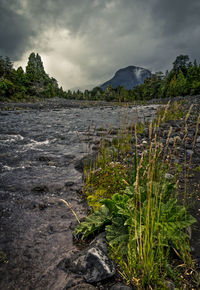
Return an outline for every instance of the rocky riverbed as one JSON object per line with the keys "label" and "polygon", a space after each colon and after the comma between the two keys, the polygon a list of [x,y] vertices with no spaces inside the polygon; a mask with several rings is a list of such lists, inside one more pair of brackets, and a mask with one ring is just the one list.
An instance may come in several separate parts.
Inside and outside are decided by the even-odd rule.
{"label": "rocky riverbed", "polygon": [[[150,120],[156,112],[157,105],[119,107],[108,104],[85,103],[55,99],[44,102],[33,104],[0,104],[0,166],[1,176],[0,201],[0,289],[69,289],[78,284],[83,283],[79,276],[72,275],[58,266],[64,258],[68,257],[69,253],[78,251],[77,245],[73,242],[72,233],[76,223],[76,219],[71,210],[60,199],[66,200],[72,207],[80,219],[86,216],[88,209],[81,195],[82,177],[80,170],[80,160],[97,149],[102,133],[110,129],[116,131],[120,123],[129,124],[138,120]],[[87,285],[85,289],[92,287]]]}
{"label": "rocky riverbed", "polygon": [[[118,107],[110,104],[81,102],[54,99],[34,104],[0,104],[1,109],[0,116],[0,167],[1,173],[0,208],[0,289],[114,289],[131,289],[116,283],[116,279],[111,278],[105,283],[86,284],[84,276],[88,277],[87,267],[82,257],[96,256],[94,248],[98,247],[101,251],[106,252],[104,240],[100,237],[87,249],[81,252],[72,238],[72,232],[77,222],[70,208],[65,205],[60,199],[68,201],[80,220],[87,215],[88,209],[81,195],[82,179],[82,158],[96,151],[102,135],[112,127],[114,134],[121,123],[129,124],[137,120],[148,121],[153,117],[157,109],[157,105]],[[169,128],[172,127],[172,131],[169,141],[169,148],[173,148],[175,138],[177,143],[177,150],[175,156],[177,163],[183,163],[186,155],[188,162],[192,156],[190,164],[186,162],[186,166],[190,166],[192,170],[190,174],[188,186],[188,201],[191,205],[191,211],[198,221],[192,232],[191,241],[192,254],[198,264],[200,245],[200,173],[194,170],[200,163],[200,129],[198,129],[195,147],[193,144],[196,128],[195,120],[200,111],[200,100],[198,96],[192,98],[185,98],[186,102],[183,106],[189,108],[191,103],[195,104],[192,114],[188,121],[188,131],[185,146],[181,141],[184,136],[184,120],[165,122],[160,129],[160,142],[165,143],[168,135]],[[143,146],[148,138],[148,127],[138,138],[138,144]],[[184,176],[180,177],[179,184],[180,194],[184,189]],[[110,272],[114,273],[111,264]]]}

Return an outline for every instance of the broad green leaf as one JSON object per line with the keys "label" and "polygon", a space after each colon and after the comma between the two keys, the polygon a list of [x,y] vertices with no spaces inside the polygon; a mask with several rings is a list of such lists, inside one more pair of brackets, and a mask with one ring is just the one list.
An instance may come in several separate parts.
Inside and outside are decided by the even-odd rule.
{"label": "broad green leaf", "polygon": [[111,220],[111,215],[109,209],[104,205],[102,205],[99,209],[92,214],[85,218],[85,220],[79,224],[77,226],[74,232],[75,236],[76,235],[82,234],[82,239],[83,239],[94,232],[100,229],[107,223]]}

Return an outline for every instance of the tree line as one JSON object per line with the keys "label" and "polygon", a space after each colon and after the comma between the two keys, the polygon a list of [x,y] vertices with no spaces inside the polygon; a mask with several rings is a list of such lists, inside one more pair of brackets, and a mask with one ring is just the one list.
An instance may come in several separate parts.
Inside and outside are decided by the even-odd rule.
{"label": "tree line", "polygon": [[60,97],[68,99],[85,100],[94,100],[117,101],[122,102],[140,100],[148,100],[154,98],[166,98],[178,96],[195,95],[200,94],[200,66],[197,61],[191,62],[188,55],[181,55],[177,56],[174,62],[171,71],[165,73],[159,72],[154,73],[151,77],[146,79],[144,83],[130,90],[126,90],[122,85],[114,89],[109,84],[106,89],[102,91],[101,87],[96,87],[91,90],[86,90],[83,92],[79,90],[75,91],[64,91],[58,84],[55,78],[50,77],[45,71],[41,58],[38,54],[31,53],[29,57],[25,72],[21,67],[14,69],[12,63],[8,57],[0,57],[0,100],[7,100],[12,99],[21,100],[23,99],[28,100],[32,97],[43,98]]}
{"label": "tree line", "polygon": [[17,68],[19,69],[14,69],[13,64],[8,57],[4,57],[0,56],[0,100],[4,101],[8,101],[10,99],[18,101],[21,100],[28,100],[32,98],[49,98],[57,96],[62,97],[63,92],[62,88],[63,87],[59,88],[56,79],[51,77],[45,72],[41,57],[33,52],[30,54],[26,68],[25,72],[22,67]]}

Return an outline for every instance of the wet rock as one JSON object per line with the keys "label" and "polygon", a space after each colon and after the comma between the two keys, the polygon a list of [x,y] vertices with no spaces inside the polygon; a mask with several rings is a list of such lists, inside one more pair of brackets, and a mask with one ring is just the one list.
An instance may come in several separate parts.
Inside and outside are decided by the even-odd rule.
{"label": "wet rock", "polygon": [[105,136],[107,135],[107,131],[99,131],[101,132],[97,132],[96,135],[96,136],[100,137]]}
{"label": "wet rock", "polygon": [[160,124],[161,129],[162,128],[166,128],[164,129],[168,128],[169,125],[167,123],[164,123]]}
{"label": "wet rock", "polygon": [[185,151],[187,152],[187,154],[191,156],[192,154],[193,156],[194,151],[189,149]]}
{"label": "wet rock", "polygon": [[186,143],[185,147],[186,145],[186,149],[192,149],[192,143]]}
{"label": "wet rock", "polygon": [[66,272],[70,273],[70,272],[75,274],[82,275],[86,273],[86,259],[85,255],[86,255],[85,251],[81,251],[83,252],[73,253],[73,252],[68,254],[68,256],[59,263],[57,267],[62,270]]}
{"label": "wet rock", "polygon": [[137,139],[133,136],[130,142],[133,144],[135,144],[136,140]]}
{"label": "wet rock", "polygon": [[132,288],[121,283],[116,283],[118,284],[114,284],[110,289],[111,290],[132,290]]}
{"label": "wet rock", "polygon": [[117,135],[118,131],[118,129],[114,128],[111,130],[110,130],[109,134],[112,135]]}
{"label": "wet rock", "polygon": [[87,271],[86,275],[84,275],[86,282],[91,283],[97,282],[111,277],[115,275],[116,270],[115,269],[114,263],[108,257],[100,248],[94,247],[89,250],[86,257],[86,267]]}
{"label": "wet rock", "polygon": [[95,151],[97,151],[99,148],[99,146],[92,146],[92,150]]}
{"label": "wet rock", "polygon": [[145,128],[143,132],[143,135],[146,137],[150,136],[149,135],[149,128]]}
{"label": "wet rock", "polygon": [[166,173],[164,177],[168,180],[172,180],[174,177],[172,174]]}
{"label": "wet rock", "polygon": [[38,206],[40,210],[43,210],[47,208],[48,207],[47,204],[41,203],[40,202]]}
{"label": "wet rock", "polygon": [[182,140],[181,140],[180,136],[175,136],[174,140],[175,139],[176,140],[176,144],[181,144]]}
{"label": "wet rock", "polygon": [[81,284],[80,284],[76,286],[69,288],[67,289],[72,290],[93,290],[97,289],[97,288],[89,284],[85,283]]}
{"label": "wet rock", "polygon": [[113,261],[108,257],[107,252],[107,246],[105,237],[105,233],[102,233],[92,241],[88,248],[76,253],[69,253],[68,256],[59,263],[58,268],[59,268],[66,272],[75,274],[79,275],[84,278],[87,283],[91,283],[98,282],[111,277],[115,274],[115,267]]}
{"label": "wet rock", "polygon": [[166,289],[173,290],[175,289],[175,285],[170,281],[164,281],[164,285],[168,288]]}
{"label": "wet rock", "polygon": [[67,181],[65,184],[66,187],[70,187],[74,185],[74,182],[72,181]]}
{"label": "wet rock", "polygon": [[42,162],[47,162],[51,161],[51,158],[47,156],[39,156],[38,160]]}
{"label": "wet rock", "polygon": [[[78,286],[84,284],[84,280],[78,276],[76,275],[71,275],[71,278],[67,279],[67,284],[66,284],[64,289],[62,290],[73,289],[79,289],[75,287],[80,287]],[[85,284],[87,285],[86,282]]]}
{"label": "wet rock", "polygon": [[96,151],[94,154],[91,154],[84,157],[80,160],[78,160],[75,164],[75,166],[74,166],[77,171],[82,172],[83,172],[84,167],[88,167],[94,165],[96,161],[97,155]]}
{"label": "wet rock", "polygon": [[53,161],[49,161],[48,164],[50,166],[56,167],[56,163]]}
{"label": "wet rock", "polygon": [[170,126],[175,127],[177,127],[177,120],[168,120],[167,122]]}
{"label": "wet rock", "polygon": [[48,192],[49,190],[47,186],[45,185],[39,185],[34,187],[30,190],[33,192],[39,193]]}
{"label": "wet rock", "polygon": [[100,144],[100,140],[94,140],[93,143],[95,145],[99,145]]}
{"label": "wet rock", "polygon": [[106,235],[104,231],[103,233],[101,233],[91,242],[90,246],[100,248],[103,252],[107,254],[108,252],[108,248],[107,246]]}
{"label": "wet rock", "polygon": [[173,145],[174,143],[174,138],[170,137],[172,138],[169,138],[169,145]]}

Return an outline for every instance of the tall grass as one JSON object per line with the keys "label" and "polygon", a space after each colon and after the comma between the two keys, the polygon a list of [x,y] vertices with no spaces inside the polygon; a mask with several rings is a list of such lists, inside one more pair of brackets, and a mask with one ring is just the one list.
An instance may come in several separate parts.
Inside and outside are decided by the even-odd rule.
{"label": "tall grass", "polygon": [[[119,266],[119,271],[126,282],[140,289],[165,289],[165,280],[172,280],[175,284],[180,285],[181,277],[178,265],[184,265],[184,267],[193,267],[186,228],[195,222],[194,218],[189,214],[184,206],[179,204],[176,198],[176,180],[178,173],[174,165],[173,156],[176,152],[176,139],[173,148],[169,149],[169,140],[172,133],[172,127],[169,128],[166,143],[162,144],[159,140],[159,132],[160,124],[172,118],[174,109],[176,113],[178,104],[175,103],[171,108],[169,103],[165,109],[159,112],[157,119],[149,124],[149,139],[140,145],[139,141],[138,124],[127,127],[121,126],[117,136],[110,147],[105,147],[103,141],[95,166],[85,171],[85,184],[83,190],[89,201],[89,205],[93,207],[94,213],[83,222],[78,225],[75,231],[76,234],[82,233],[84,237],[105,226],[107,240],[110,247],[110,254]],[[184,142],[187,132],[187,123],[192,107],[185,114],[185,134],[182,141]],[[173,180],[168,180],[166,176],[173,166],[174,176]],[[195,133],[193,144],[194,147],[197,133]],[[183,117],[182,111],[179,117]]]}

